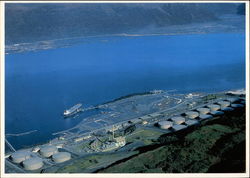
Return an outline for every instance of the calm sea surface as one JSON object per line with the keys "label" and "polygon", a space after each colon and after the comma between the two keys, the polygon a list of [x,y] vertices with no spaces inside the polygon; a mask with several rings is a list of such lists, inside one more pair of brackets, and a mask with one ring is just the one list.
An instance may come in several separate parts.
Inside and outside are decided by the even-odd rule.
{"label": "calm sea surface", "polygon": [[[77,124],[82,119],[63,119],[62,115],[62,111],[80,102],[87,106],[98,104],[111,100],[124,95],[156,89],[170,90],[175,89],[179,92],[200,91],[209,92],[213,92],[231,89],[245,88],[245,38],[244,34],[238,33],[236,34],[205,34],[166,36],[123,37],[95,38],[92,42],[65,48],[54,49],[35,52],[12,54],[6,55],[5,63],[6,93],[5,97],[6,103],[5,123],[6,133],[19,133],[34,130],[39,130],[33,134],[17,137],[7,137],[9,141],[14,147],[18,148],[47,141],[52,138],[52,133],[58,131],[69,128]],[[90,115],[90,112],[82,116]]]}

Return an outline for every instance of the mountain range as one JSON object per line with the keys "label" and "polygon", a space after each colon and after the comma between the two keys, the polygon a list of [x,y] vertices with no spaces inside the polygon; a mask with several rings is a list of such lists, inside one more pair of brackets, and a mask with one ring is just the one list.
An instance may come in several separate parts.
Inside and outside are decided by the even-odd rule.
{"label": "mountain range", "polygon": [[108,35],[123,33],[135,33],[139,31],[147,31],[148,27],[160,28],[165,27],[167,28],[174,25],[178,25],[216,21],[220,20],[219,16],[226,14],[244,14],[244,4],[238,3],[38,3],[5,3],[5,37],[7,45],[11,44],[33,42],[37,41],[85,36]]}

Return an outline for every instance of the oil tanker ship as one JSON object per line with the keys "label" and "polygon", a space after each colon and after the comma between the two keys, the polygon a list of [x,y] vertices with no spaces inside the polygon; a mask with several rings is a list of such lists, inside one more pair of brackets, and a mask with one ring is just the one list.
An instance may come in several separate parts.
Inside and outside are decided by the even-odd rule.
{"label": "oil tanker ship", "polygon": [[82,108],[82,104],[80,103],[75,105],[69,109],[65,110],[63,114],[65,116],[63,117],[68,117],[73,115],[77,113],[82,111],[83,109]]}

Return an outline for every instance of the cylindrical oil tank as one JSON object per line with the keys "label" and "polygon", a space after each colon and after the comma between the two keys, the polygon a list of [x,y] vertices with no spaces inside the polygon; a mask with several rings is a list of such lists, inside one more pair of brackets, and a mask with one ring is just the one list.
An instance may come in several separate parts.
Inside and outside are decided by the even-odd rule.
{"label": "cylindrical oil tank", "polygon": [[225,113],[221,111],[211,111],[211,114],[215,116],[223,115]]}
{"label": "cylindrical oil tank", "polygon": [[210,104],[212,105],[207,105],[208,108],[212,111],[216,111],[220,109],[220,105],[214,104]]}
{"label": "cylindrical oil tank", "polygon": [[236,108],[243,108],[245,106],[242,104],[231,104],[231,107]]}
{"label": "cylindrical oil tank", "polygon": [[194,111],[190,111],[185,113],[188,118],[193,119],[199,116],[199,113]]}
{"label": "cylindrical oil tank", "polygon": [[185,118],[183,117],[177,116],[179,117],[172,117],[171,120],[176,124],[181,124],[185,122]]}
{"label": "cylindrical oil tank", "polygon": [[187,126],[188,125],[189,126],[198,124],[200,123],[196,120],[194,119],[190,119],[185,122]]}
{"label": "cylindrical oil tank", "polygon": [[168,129],[173,126],[173,122],[167,121],[160,121],[159,123],[158,121],[158,126],[162,129]]}
{"label": "cylindrical oil tank", "polygon": [[210,109],[208,108],[198,108],[197,111],[199,111],[200,114],[206,114],[210,112]]}
{"label": "cylindrical oil tank", "polygon": [[71,154],[67,152],[59,152],[57,153],[52,156],[53,161],[57,163],[61,163],[67,161],[71,159]]}
{"label": "cylindrical oil tank", "polygon": [[187,128],[187,126],[185,125],[173,125],[172,129],[175,131],[181,130]]}
{"label": "cylindrical oil tank", "polygon": [[40,154],[45,157],[49,157],[58,152],[58,150],[56,146],[50,145],[45,145],[47,146],[43,146],[40,150]]}
{"label": "cylindrical oil tank", "polygon": [[35,170],[39,169],[43,166],[43,162],[42,159],[33,157],[34,158],[30,158],[24,161],[23,162],[23,166],[25,170]]}
{"label": "cylindrical oil tank", "polygon": [[231,102],[232,103],[239,101],[239,98],[228,98],[224,100]]}
{"label": "cylindrical oil tank", "polygon": [[27,151],[19,151],[15,152],[11,154],[11,158],[14,163],[20,163],[25,160],[30,158],[31,153]]}
{"label": "cylindrical oil tank", "polygon": [[32,152],[38,152],[40,149],[40,147],[34,147],[32,150]]}
{"label": "cylindrical oil tank", "polygon": [[212,115],[203,114],[198,117],[202,120],[213,118],[212,117]]}
{"label": "cylindrical oil tank", "polygon": [[240,101],[240,103],[245,105],[246,101],[245,103],[245,100],[241,100],[243,101]]}
{"label": "cylindrical oil tank", "polygon": [[235,110],[231,107],[225,107],[220,110],[224,111],[231,111]]}
{"label": "cylindrical oil tank", "polygon": [[219,101],[218,103],[221,107],[221,109],[226,107],[229,106],[230,106],[230,102],[226,101]]}

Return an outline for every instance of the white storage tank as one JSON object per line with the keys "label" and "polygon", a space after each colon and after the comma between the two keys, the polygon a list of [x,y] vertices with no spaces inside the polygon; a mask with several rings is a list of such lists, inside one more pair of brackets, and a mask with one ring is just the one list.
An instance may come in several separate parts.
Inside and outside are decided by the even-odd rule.
{"label": "white storage tank", "polygon": [[188,125],[189,126],[198,124],[199,122],[197,120],[193,119],[190,119],[185,122],[187,126]]}
{"label": "white storage tank", "polygon": [[226,101],[219,101],[218,103],[221,107],[221,109],[226,107],[230,106],[230,102]]}
{"label": "white storage tank", "polygon": [[208,108],[197,108],[199,109],[195,109],[201,114],[206,114],[210,112],[210,109]]}
{"label": "white storage tank", "polygon": [[231,104],[231,107],[236,108],[243,108],[245,106],[242,104]]}
{"label": "white storage tank", "polygon": [[231,102],[232,103],[239,101],[239,98],[228,98],[224,100]]}
{"label": "white storage tank", "polygon": [[212,117],[212,115],[203,114],[198,117],[202,120],[213,118]]}
{"label": "white storage tank", "polygon": [[32,150],[32,152],[38,152],[40,149],[40,147],[34,147]]}
{"label": "white storage tank", "polygon": [[30,158],[24,161],[23,162],[23,166],[25,170],[35,170],[39,169],[43,166],[43,162],[42,159],[33,157],[34,158]]}
{"label": "white storage tank", "polygon": [[245,100],[242,100],[240,103],[245,105],[246,101],[245,103]]}
{"label": "white storage tank", "polygon": [[160,121],[159,123],[158,121],[158,126],[162,129],[168,129],[173,126],[173,122],[167,121]]}
{"label": "white storage tank", "polygon": [[220,110],[224,111],[231,111],[235,110],[231,107],[225,107]]}
{"label": "white storage tank", "polygon": [[171,120],[176,124],[181,124],[185,122],[185,118],[183,117],[177,116],[179,117],[172,117]]}
{"label": "white storage tank", "polygon": [[188,118],[193,119],[199,116],[199,113],[194,111],[190,111],[185,113]]}
{"label": "white storage tank", "polygon": [[71,159],[71,154],[67,152],[59,152],[57,153],[52,156],[53,161],[57,163],[61,163],[67,161]]}
{"label": "white storage tank", "polygon": [[45,145],[47,146],[43,146],[40,150],[40,154],[45,157],[49,157],[58,152],[58,150],[56,146],[50,145]]}
{"label": "white storage tank", "polygon": [[216,111],[220,109],[220,105],[215,104],[211,104],[206,106],[212,111]]}
{"label": "white storage tank", "polygon": [[17,151],[11,154],[11,158],[14,163],[20,163],[25,160],[30,158],[31,153],[27,151]]}
{"label": "white storage tank", "polygon": [[211,111],[211,114],[215,116],[223,115],[225,113],[221,111]]}
{"label": "white storage tank", "polygon": [[185,125],[173,125],[172,129],[175,131],[181,130],[187,128],[187,126]]}

